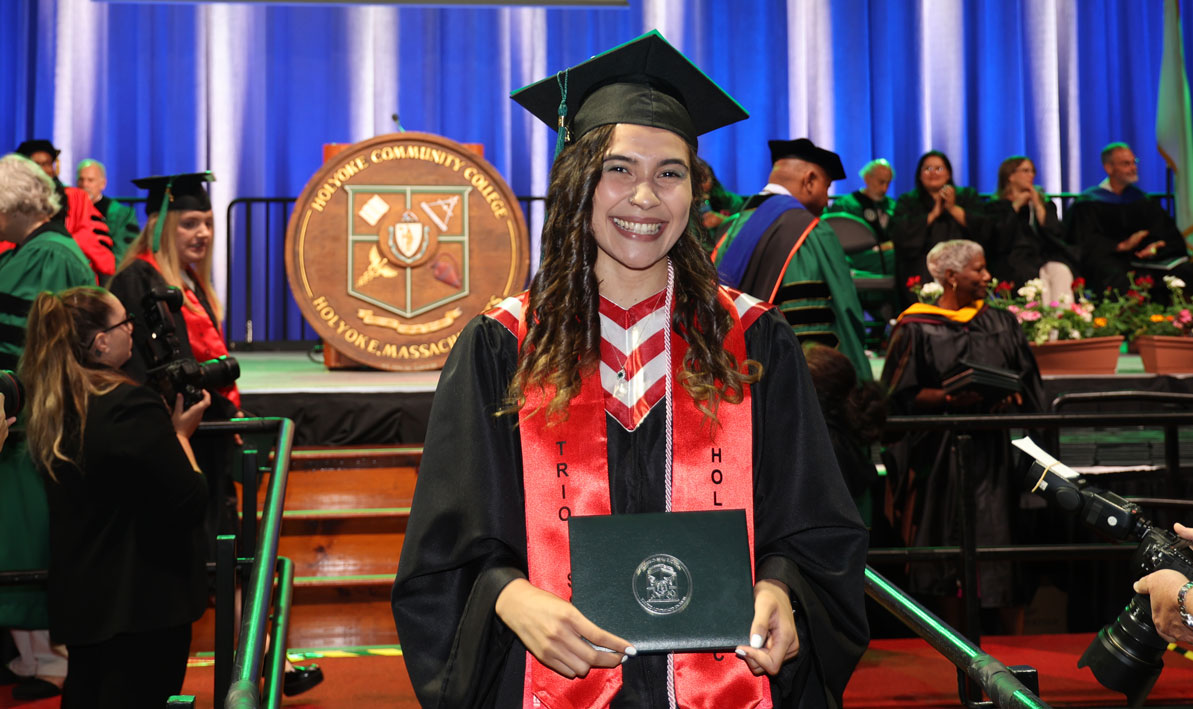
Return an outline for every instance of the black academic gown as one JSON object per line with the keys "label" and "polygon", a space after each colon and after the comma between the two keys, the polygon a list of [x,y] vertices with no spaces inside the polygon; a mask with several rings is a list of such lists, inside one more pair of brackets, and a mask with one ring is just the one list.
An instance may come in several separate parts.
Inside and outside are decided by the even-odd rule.
{"label": "black academic gown", "polygon": [[985,207],[985,250],[988,270],[997,280],[1021,285],[1029,279],[1038,278],[1041,265],[1052,261],[1064,263],[1076,274],[1077,260],[1071,249],[1061,240],[1061,227],[1055,205],[1050,201],[1045,202],[1046,217],[1042,223],[1035,219],[1035,207],[1029,202],[1016,211],[1009,200],[1001,199],[989,202]]}
{"label": "black academic gown", "polygon": [[909,277],[920,276],[923,284],[933,281],[926,264],[926,257],[931,248],[941,242],[956,239],[969,239],[982,243],[983,231],[980,199],[974,189],[960,186],[956,191],[955,204],[964,210],[967,224],[963,226],[946,210],[930,224],[926,220],[934,205],[931,197],[917,189],[902,195],[898,198],[888,231],[895,250],[895,268],[896,292],[904,305],[915,301],[904,286]]}
{"label": "black academic gown", "polygon": [[[1080,258],[1080,269],[1089,289],[1099,295],[1110,287],[1124,293],[1131,287],[1127,274],[1132,270],[1157,276],[1170,272],[1159,265],[1187,254],[1185,242],[1174,222],[1158,203],[1151,200],[1138,188],[1128,186],[1121,196],[1100,187],[1090,188],[1067,210],[1064,228],[1066,239],[1077,247]],[[1165,242],[1152,259],[1139,259],[1131,252],[1118,252],[1116,245],[1138,230],[1148,230],[1149,234],[1137,246],[1134,252],[1158,241]],[[1170,270],[1188,283],[1193,271],[1187,263]],[[1166,300],[1167,290],[1161,287],[1153,291],[1154,296]],[[1132,262],[1147,262],[1155,264],[1154,269],[1142,268]]]}
{"label": "black academic gown", "polygon": [[[1004,409],[1006,413],[1045,411],[1042,381],[1034,358],[1015,316],[1006,311],[985,306],[969,323],[958,323],[938,315],[904,315],[892,333],[881,381],[889,386],[893,412],[902,415],[943,413],[917,409],[913,399],[922,388],[942,388],[942,381],[962,359],[1022,373],[1023,406]],[[904,529],[906,542],[913,546],[939,546],[960,544],[958,513],[959,478],[950,449],[956,432],[912,432],[887,449],[895,468],[887,470],[897,516],[895,527]],[[963,432],[973,437],[967,467],[975,487],[977,544],[982,545],[1006,545],[1019,540],[1013,538],[1015,503],[1023,486],[1018,463],[1006,431],[976,430]],[[1009,561],[979,564],[981,602],[984,607],[1003,607],[1024,602]],[[960,569],[956,562],[924,562],[910,565],[910,590],[927,595],[956,596]],[[979,407],[950,413],[980,413],[986,409]]]}
{"label": "black academic gown", "polygon": [[[510,580],[526,577],[527,559],[520,440],[514,415],[495,417],[516,366],[517,340],[502,324],[483,316],[465,327],[446,364],[435,396],[419,476],[392,596],[395,620],[409,675],[421,704],[427,707],[510,707],[521,706],[526,648],[494,613],[496,597]],[[777,707],[835,707],[869,638],[863,603],[866,534],[839,473],[799,345],[782,319],[768,312],[745,333],[748,355],[764,365],[763,379],[752,387],[756,576],[781,579],[792,589],[801,651],[771,683]],[[615,514],[663,511],[662,490],[664,407],[657,404],[632,434],[607,417],[611,504]],[[623,663],[624,683],[613,707],[667,707],[665,656],[642,656]]]}

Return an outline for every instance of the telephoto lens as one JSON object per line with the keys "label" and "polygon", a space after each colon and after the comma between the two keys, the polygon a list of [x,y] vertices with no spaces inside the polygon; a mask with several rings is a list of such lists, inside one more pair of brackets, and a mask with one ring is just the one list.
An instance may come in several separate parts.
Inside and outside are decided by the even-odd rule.
{"label": "telephoto lens", "polygon": [[24,404],[25,398],[25,390],[20,380],[12,370],[0,370],[0,393],[4,398],[4,418],[11,418],[17,416]]}

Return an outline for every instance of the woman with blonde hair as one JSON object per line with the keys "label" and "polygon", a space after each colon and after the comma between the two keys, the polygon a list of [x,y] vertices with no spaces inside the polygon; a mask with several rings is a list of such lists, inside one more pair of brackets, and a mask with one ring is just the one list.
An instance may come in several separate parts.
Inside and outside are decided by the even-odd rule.
{"label": "woman with blonde hair", "polygon": [[45,477],[50,516],[50,562],[47,586],[51,635],[68,648],[70,660],[61,704],[63,709],[160,706],[182,687],[193,624],[206,609],[206,573],[201,536],[208,486],[196,463],[189,441],[210,401],[210,395],[184,411],[179,395],[172,414],[156,392],[134,383],[119,369],[132,354],[132,320],[119,300],[99,287],[78,287],[57,294],[43,293],[34,301],[28,320],[26,349],[19,368],[30,398],[27,434],[30,453]]}

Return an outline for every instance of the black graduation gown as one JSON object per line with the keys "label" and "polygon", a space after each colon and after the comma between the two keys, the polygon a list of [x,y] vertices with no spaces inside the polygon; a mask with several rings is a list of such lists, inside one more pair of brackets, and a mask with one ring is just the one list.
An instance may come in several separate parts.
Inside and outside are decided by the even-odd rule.
{"label": "black graduation gown", "polygon": [[981,206],[979,197],[974,189],[960,186],[956,191],[955,204],[965,210],[967,223],[964,227],[946,211],[928,225],[927,218],[933,207],[933,199],[917,189],[902,195],[898,198],[888,232],[895,250],[895,273],[896,291],[903,305],[916,301],[905,287],[908,278],[919,275],[925,284],[933,280],[926,266],[926,257],[931,248],[938,243],[955,239],[969,239],[981,243],[983,236]]}
{"label": "black graduation gown", "polygon": [[[392,597],[396,625],[410,677],[420,702],[427,707],[520,707],[525,665],[525,647],[495,615],[495,600],[508,581],[526,576],[527,561],[520,442],[515,416],[494,417],[516,366],[517,340],[504,326],[483,315],[466,326],[446,363],[435,396],[419,475]],[[801,651],[772,682],[777,707],[839,707],[842,691],[869,638],[863,603],[866,534],[837,467],[800,348],[785,321],[768,312],[745,333],[748,356],[764,364],[763,380],[752,386],[756,562],[758,578],[778,578],[792,587]],[[611,503],[614,514],[663,511],[662,490],[664,407],[658,404],[632,434],[607,416]],[[624,686],[612,706],[665,707],[665,656],[642,656],[623,663]]]}
{"label": "black graduation gown", "polygon": [[984,240],[988,271],[997,279],[1021,285],[1027,280],[1039,277],[1039,269],[1045,263],[1054,261],[1066,264],[1076,273],[1078,260],[1061,238],[1061,226],[1054,203],[1045,201],[1046,218],[1043,222],[1032,223],[1033,205],[1023,204],[1017,212],[1009,200],[999,199],[987,203],[985,210],[987,235]]}
{"label": "black graduation gown", "polygon": [[[233,483],[235,473],[232,469],[235,450],[234,436],[199,435],[191,443],[197,462],[208,478],[210,495],[205,524],[209,559],[215,560],[215,537],[219,534],[236,534],[238,517],[236,492]],[[145,296],[153,289],[169,287],[164,278],[150,263],[137,259],[112,278],[109,288],[134,318],[132,355],[122,370],[137,382],[148,383],[147,341],[150,335],[144,307]],[[231,400],[210,389],[211,405],[204,413],[203,421],[226,421],[238,415],[238,407]],[[194,358],[184,317],[176,311],[172,318],[179,345],[179,353],[182,358]],[[214,312],[200,287],[194,291],[210,320],[216,324]]]}
{"label": "black graduation gown", "polygon": [[[1127,275],[1132,270],[1145,271],[1132,265],[1137,259],[1133,252],[1116,252],[1116,245],[1138,230],[1148,230],[1150,234],[1141,241],[1136,250],[1158,241],[1166,242],[1149,261],[1159,264],[1187,254],[1185,242],[1171,217],[1155,202],[1149,199],[1138,189],[1130,188],[1139,195],[1135,200],[1110,201],[1099,197],[1109,197],[1106,190],[1091,187],[1068,209],[1064,226],[1066,239],[1077,247],[1080,258],[1080,269],[1090,289],[1098,295],[1110,287],[1124,294],[1130,285]],[[1171,271],[1189,283],[1193,270],[1187,263]],[[1161,286],[1153,290],[1153,296],[1166,300],[1167,290]],[[1157,275],[1167,272],[1157,266]]]}
{"label": "black graduation gown", "polygon": [[[904,316],[892,332],[881,380],[889,386],[893,412],[903,415],[942,412],[917,410],[913,399],[922,388],[942,388],[942,381],[961,359],[1023,373],[1023,406],[1007,408],[1006,413],[1045,411],[1044,394],[1038,367],[1014,314],[985,306],[969,323],[957,323],[938,315]],[[910,515],[913,532],[905,541],[912,546],[959,545],[958,508],[959,480],[950,449],[954,433],[914,432],[888,447],[889,461],[895,465],[888,473],[895,509]],[[1007,431],[966,431],[972,438],[971,455],[966,462],[975,487],[977,544],[981,545],[1003,545],[1012,543],[1013,517],[1022,481],[1016,456]],[[981,602],[984,607],[1001,607],[1024,602],[1013,579],[1010,561],[979,564]],[[951,561],[911,564],[909,590],[928,595],[956,595],[959,582],[959,564]]]}

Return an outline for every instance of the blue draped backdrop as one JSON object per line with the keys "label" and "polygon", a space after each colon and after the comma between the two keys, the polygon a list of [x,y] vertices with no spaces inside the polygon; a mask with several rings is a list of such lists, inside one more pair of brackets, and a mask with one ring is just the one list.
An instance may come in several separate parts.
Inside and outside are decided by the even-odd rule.
{"label": "blue draped backdrop", "polygon": [[[0,152],[30,137],[50,137],[62,151],[63,180],[72,184],[74,163],[92,157],[108,165],[109,195],[135,195],[127,180],[144,175],[212,169],[219,179],[212,191],[219,215],[235,197],[297,195],[321,162],[322,143],[355,141],[395,130],[391,114],[398,113],[403,127],[485,145],[486,155],[519,195],[543,195],[555,136],[508,99],[509,91],[656,27],[744,105],[752,118],[701,139],[701,153],[731,190],[753,192],[766,182],[769,138],[807,136],[841,154],[850,177],[832,190],[842,194],[860,186],[855,170],[872,157],[885,156],[896,166],[893,194],[911,188],[915,161],[928,148],[949,153],[957,182],[991,192],[1000,160],[1020,152],[1036,158],[1041,184],[1050,191],[1078,191],[1104,178],[1097,152],[1110,140],[1127,140],[1140,156],[1141,187],[1152,192],[1165,190],[1165,168],[1155,148],[1155,110],[1163,25],[1163,3],[1126,0],[635,0],[621,9],[462,8],[440,9],[369,6],[265,6],[222,3],[166,6],[87,0],[6,0],[0,11]],[[282,281],[280,260],[265,266],[267,253],[280,253],[281,243],[253,243],[254,302],[265,302],[276,316],[256,340],[293,336],[298,313],[269,297]],[[229,292],[229,336],[241,340],[244,302],[235,256]],[[217,248],[217,281],[224,288],[223,267],[232,251],[222,241]]]}

